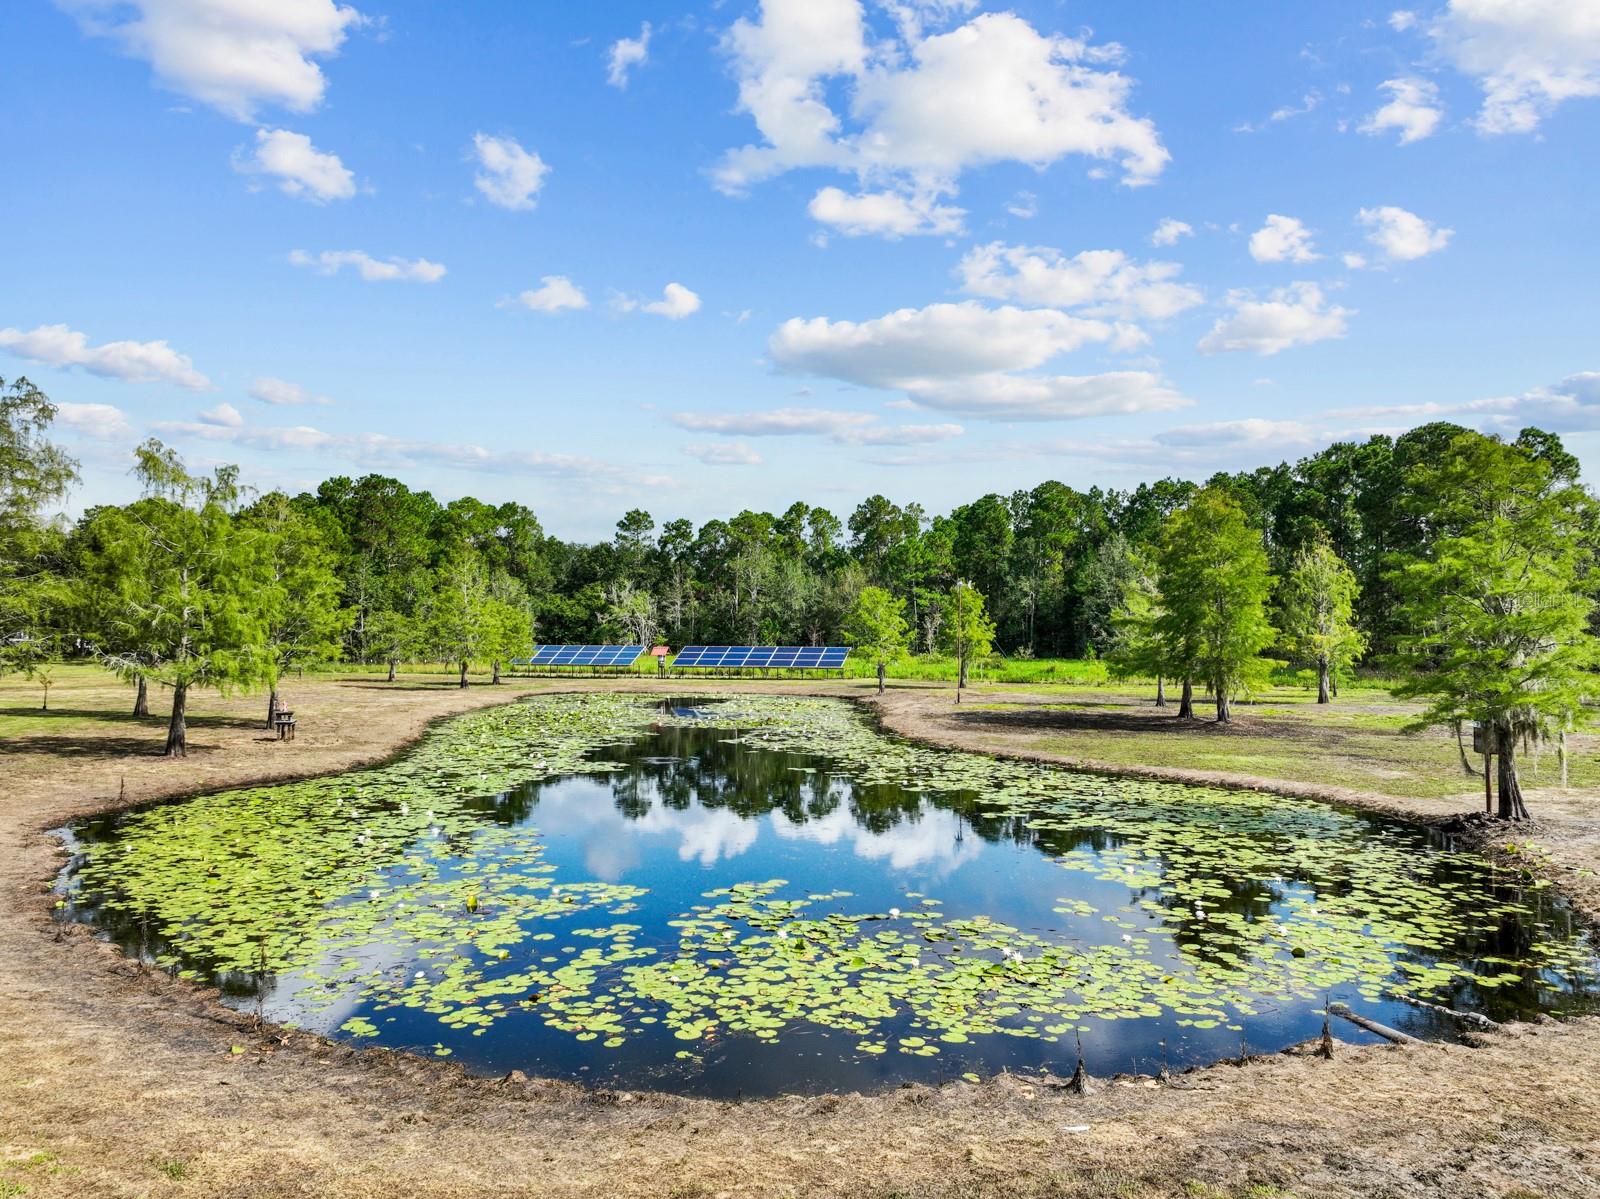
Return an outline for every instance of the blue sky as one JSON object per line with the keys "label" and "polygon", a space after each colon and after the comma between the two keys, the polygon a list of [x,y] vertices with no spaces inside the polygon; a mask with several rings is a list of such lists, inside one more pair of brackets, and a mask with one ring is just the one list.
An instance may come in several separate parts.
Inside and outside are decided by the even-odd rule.
{"label": "blue sky", "polygon": [[130,447],[155,434],[201,465],[236,460],[255,485],[301,489],[333,474],[390,473],[441,495],[528,502],[554,534],[602,538],[625,507],[696,520],[803,499],[845,512],[874,490],[936,510],[1055,477],[1082,488],[1294,459],[1339,438],[1445,418],[1490,430],[1555,427],[1593,468],[1600,418],[1595,166],[1600,159],[1600,3],[1590,0],[1450,0],[1409,9],[1372,5],[787,0],[587,5],[294,0],[19,0],[5,6],[0,151],[10,170],[1,201],[0,375],[28,374],[62,406],[61,437],[85,465],[73,506],[128,497]]}

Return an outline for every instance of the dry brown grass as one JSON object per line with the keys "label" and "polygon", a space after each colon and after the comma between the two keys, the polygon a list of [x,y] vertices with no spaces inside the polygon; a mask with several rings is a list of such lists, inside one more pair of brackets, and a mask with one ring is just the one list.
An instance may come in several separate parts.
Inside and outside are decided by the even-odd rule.
{"label": "dry brown grass", "polygon": [[[1600,1197],[1600,1019],[1520,1027],[1479,1047],[1341,1048],[1332,1062],[1291,1055],[1197,1072],[1163,1085],[1145,1079],[1103,1083],[1088,1097],[1022,1078],[858,1095],[729,1104],[652,1095],[591,1093],[567,1084],[478,1080],[447,1064],[343,1047],[261,1026],[216,1004],[210,994],[139,968],[80,928],[52,924],[46,887],[60,859],[46,829],[98,808],[233,783],[343,769],[393,753],[434,718],[517,695],[516,689],[387,688],[375,681],[306,681],[289,693],[303,723],[297,743],[271,743],[257,726],[259,698],[199,703],[192,758],[180,765],[152,757],[162,729],[104,717],[127,703],[126,690],[72,679],[51,702],[78,713],[46,733],[6,737],[0,751],[0,1196],[412,1197],[499,1196],[1188,1196],[1192,1197],[1487,1196]],[[896,691],[884,712],[892,728],[977,747],[1037,754],[1026,727],[999,734],[963,723],[949,706],[949,691]],[[1596,863],[1577,801],[1547,828],[1565,836],[1562,861]],[[0,687],[0,709],[16,706],[17,684]],[[859,685],[823,689],[861,696]]]}

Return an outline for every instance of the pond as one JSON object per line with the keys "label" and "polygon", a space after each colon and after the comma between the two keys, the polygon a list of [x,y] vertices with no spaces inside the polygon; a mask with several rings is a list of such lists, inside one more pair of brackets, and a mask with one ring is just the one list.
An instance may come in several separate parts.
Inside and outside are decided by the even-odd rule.
{"label": "pond", "polygon": [[1150,1072],[1283,1048],[1319,1034],[1328,1000],[1427,1038],[1455,1036],[1454,1026],[1397,999],[1403,994],[1504,1019],[1599,1008],[1600,967],[1587,934],[1544,884],[1434,843],[1423,830],[1303,800],[1081,773],[923,747],[884,735],[843,701],[751,696],[676,702],[610,694],[542,697],[453,719],[393,763],[340,776],[208,795],[82,822],[64,832],[74,853],[58,884],[60,918],[86,921],[144,960],[220,987],[226,1001],[277,1022],[371,1045],[450,1058],[477,1072],[563,1077],[600,1085],[730,1097],[863,1089],[1018,1071],[1071,1072],[1080,1049],[1091,1073]]}

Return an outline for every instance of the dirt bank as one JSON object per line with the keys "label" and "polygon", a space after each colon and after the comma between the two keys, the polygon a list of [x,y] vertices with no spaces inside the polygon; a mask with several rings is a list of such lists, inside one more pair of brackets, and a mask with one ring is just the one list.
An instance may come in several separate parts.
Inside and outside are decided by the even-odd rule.
{"label": "dirt bank", "polygon": [[[46,829],[97,809],[196,790],[347,768],[392,754],[435,718],[518,695],[512,688],[392,690],[373,680],[302,682],[290,697],[302,723],[296,743],[266,741],[256,699],[204,703],[192,735],[196,753],[182,767],[148,756],[161,730],[111,717],[124,697],[83,695],[56,731],[8,738],[0,748],[0,1195],[63,1196],[885,1196],[1497,1196],[1600,1197],[1600,1019],[1524,1027],[1479,1047],[1341,1048],[1332,1062],[1292,1056],[1201,1071],[1160,1086],[1150,1080],[1103,1084],[1087,1097],[1018,1077],[878,1094],[726,1104],[669,1097],[589,1093],[567,1085],[476,1080],[448,1065],[255,1028],[204,993],[139,968],[82,930],[53,924],[46,887],[60,859]],[[1026,732],[971,725],[949,709],[949,691],[904,689],[884,704],[889,727],[965,747],[1035,754]],[[822,690],[859,695],[852,684]]]}

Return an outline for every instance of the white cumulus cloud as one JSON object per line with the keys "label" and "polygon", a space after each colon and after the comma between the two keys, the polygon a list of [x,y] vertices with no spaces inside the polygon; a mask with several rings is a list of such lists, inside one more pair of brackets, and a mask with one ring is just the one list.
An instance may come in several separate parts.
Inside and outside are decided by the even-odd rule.
{"label": "white cumulus cloud", "polygon": [[317,150],[308,135],[281,129],[257,129],[254,152],[247,156],[235,155],[234,166],[243,173],[275,176],[281,191],[288,195],[321,203],[355,196],[356,187],[353,173],[347,169],[337,155]]}
{"label": "white cumulus cloud", "polygon": [[1112,345],[1121,341],[1128,328],[1112,322],[1079,317],[1053,309],[993,308],[970,301],[897,311],[872,320],[858,322],[795,318],[779,326],[768,343],[772,363],[787,373],[828,377],[857,385],[900,390],[919,406],[986,419],[1049,420],[1177,407],[1188,402],[1153,372],[1131,371],[1089,376],[1043,376],[1026,374],[1060,355],[1091,345]]}
{"label": "white cumulus cloud", "polygon": [[364,20],[356,9],[326,0],[57,0],[90,34],[110,37],[129,54],[149,62],[160,85],[242,120],[250,120],[259,106],[271,103],[299,113],[315,109],[323,98],[327,82],[316,60],[336,54],[350,29]]}
{"label": "white cumulus cloud", "polygon": [[1151,245],[1160,247],[1173,246],[1183,237],[1192,236],[1194,231],[1190,224],[1173,218],[1164,218],[1150,236]]}
{"label": "white cumulus cloud", "polygon": [[1360,209],[1358,221],[1368,229],[1367,240],[1381,250],[1388,259],[1395,261],[1414,260],[1446,248],[1453,235],[1453,230],[1438,227],[1421,217],[1395,205]]}
{"label": "white cumulus cloud", "polygon": [[1121,48],[1042,32],[1014,13],[984,13],[953,29],[924,36],[924,26],[967,12],[968,3],[896,4],[899,35],[873,40],[861,0],[763,0],[759,18],[737,20],[722,43],[739,84],[739,109],[752,117],[763,140],[728,152],[712,174],[718,188],[733,194],[793,168],[835,168],[927,207],[931,196],[953,194],[963,171],[990,163],[1013,160],[1042,168],[1072,154],[1119,165],[1128,184],[1149,183],[1170,159],[1152,122],[1128,112],[1133,81],[1113,68]]}
{"label": "white cumulus cloud", "polygon": [[1435,133],[1445,113],[1439,103],[1437,85],[1430,81],[1409,77],[1384,81],[1379,87],[1388,94],[1388,101],[1368,117],[1359,127],[1361,132],[1375,136],[1391,129],[1398,131],[1400,144],[1408,144],[1423,139]]}
{"label": "white cumulus cloud", "polygon": [[531,211],[550,169],[536,152],[525,150],[514,138],[493,136],[479,132],[474,135],[473,150],[479,169],[474,178],[475,187],[494,205],[513,211]]}
{"label": "white cumulus cloud", "polygon": [[878,235],[891,239],[912,235],[953,235],[961,232],[965,211],[955,207],[940,205],[932,195],[908,195],[891,191],[869,192],[852,195],[832,186],[820,189],[810,203],[808,210],[813,219],[847,236]]}
{"label": "white cumulus cloud", "polygon": [[1219,320],[1198,346],[1206,354],[1246,351],[1269,357],[1287,349],[1345,336],[1351,310],[1328,305],[1320,288],[1315,283],[1300,282],[1272,291],[1266,299],[1260,299],[1251,291],[1239,290],[1229,293],[1227,300],[1231,312]]}
{"label": "white cumulus cloud", "polygon": [[1158,374],[1148,371],[1115,371],[1089,375],[1037,375],[992,373],[923,382],[910,392],[922,406],[980,419],[1019,421],[1057,421],[1173,410],[1185,407],[1192,403]]}
{"label": "white cumulus cloud", "polygon": [[1531,132],[1560,105],[1569,100],[1600,96],[1600,7],[1591,0],[1452,0],[1426,29],[1438,53],[1460,71],[1477,80],[1485,96],[1475,123],[1482,132],[1495,134]]}
{"label": "white cumulus cloud", "polygon": [[541,278],[542,287],[522,291],[517,298],[517,303],[530,310],[552,314],[567,310],[580,310],[589,307],[589,302],[583,290],[566,276],[548,275]]}
{"label": "white cumulus cloud", "polygon": [[275,406],[295,406],[311,404],[325,406],[333,403],[328,397],[311,393],[303,386],[271,376],[257,378],[248,390],[251,397],[262,403]]}
{"label": "white cumulus cloud", "polygon": [[1199,304],[1203,298],[1199,289],[1175,281],[1182,268],[1174,262],[1138,263],[1119,250],[1088,250],[1069,258],[1053,248],[1013,246],[995,242],[969,250],[959,265],[965,292],[987,298],[1053,308],[1082,308],[1091,315],[1136,318],[1164,319]]}
{"label": "white cumulus cloud", "polygon": [[648,60],[652,28],[650,22],[643,22],[638,37],[619,39],[609,47],[607,81],[610,86],[621,89],[626,88],[633,67],[644,65]]}
{"label": "white cumulus cloud", "polygon": [[314,255],[298,249],[289,254],[290,264],[311,269],[325,275],[336,275],[346,266],[353,268],[363,280],[380,282],[399,281],[433,283],[443,278],[447,271],[443,265],[424,259],[407,260],[399,257],[379,260],[361,251],[324,251]]}
{"label": "white cumulus cloud", "polygon": [[223,402],[210,409],[198,414],[197,420],[205,424],[224,428],[235,429],[243,427],[245,421],[239,410],[229,403]]}
{"label": "white cumulus cloud", "polygon": [[115,441],[132,439],[133,430],[122,410],[112,405],[100,403],[85,403],[57,402],[57,421],[83,436],[99,441]]}
{"label": "white cumulus cloud", "polygon": [[1314,249],[1311,233],[1299,219],[1277,214],[1270,214],[1262,228],[1253,233],[1249,242],[1249,252],[1256,262],[1267,263],[1286,262],[1305,263],[1317,260],[1320,256]]}
{"label": "white cumulus cloud", "polygon": [[659,300],[639,305],[642,311],[674,320],[680,320],[692,315],[700,309],[702,304],[700,297],[686,286],[676,282],[670,282],[664,288],[663,297]]}
{"label": "white cumulus cloud", "polygon": [[77,367],[97,376],[139,383],[163,382],[194,390],[210,390],[211,382],[195,369],[190,358],[176,351],[164,340],[141,342],[126,340],[91,346],[85,333],[73,330],[65,324],[39,326],[27,332],[13,328],[0,329],[0,347],[22,358],[62,368]]}
{"label": "white cumulus cloud", "polygon": [[781,325],[768,343],[774,363],[793,373],[823,375],[863,385],[908,390],[925,380],[1034,368],[1062,353],[1111,340],[1115,330],[1109,324],[1046,309],[991,308],[970,300],[959,304],[941,303],[918,309],[903,309],[863,322],[794,318]]}

